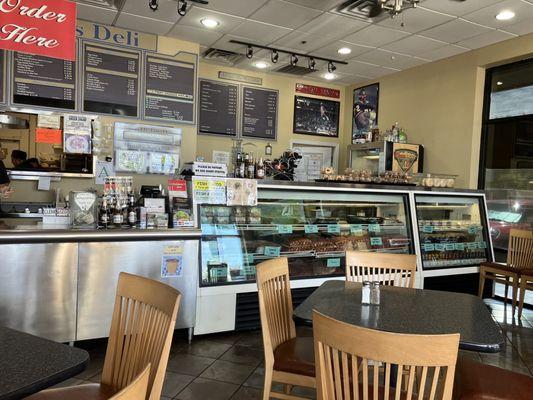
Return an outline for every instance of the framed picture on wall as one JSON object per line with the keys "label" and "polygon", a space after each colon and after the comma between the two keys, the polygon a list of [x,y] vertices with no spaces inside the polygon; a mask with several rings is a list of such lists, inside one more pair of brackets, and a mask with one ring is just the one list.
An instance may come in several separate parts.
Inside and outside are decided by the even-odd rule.
{"label": "framed picture on wall", "polygon": [[330,137],[339,137],[339,124],[340,102],[315,98],[299,96],[295,96],[293,129],[294,133]]}
{"label": "framed picture on wall", "polygon": [[353,94],[352,137],[353,140],[377,126],[378,122],[379,90],[379,83],[374,84],[355,89]]}

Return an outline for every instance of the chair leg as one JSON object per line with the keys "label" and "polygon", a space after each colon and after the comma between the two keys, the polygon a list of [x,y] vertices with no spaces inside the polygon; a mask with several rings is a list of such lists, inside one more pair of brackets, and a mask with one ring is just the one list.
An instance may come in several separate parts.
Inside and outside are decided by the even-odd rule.
{"label": "chair leg", "polygon": [[293,388],[293,385],[287,384],[285,385],[284,386],[285,394],[290,395]]}
{"label": "chair leg", "polygon": [[524,278],[520,280],[520,290],[519,305],[518,318],[520,319],[522,315],[524,301],[525,299],[525,294],[526,290],[527,280],[528,279]]}
{"label": "chair leg", "polygon": [[480,276],[479,289],[478,296],[481,298],[483,298],[483,294],[485,281],[485,274],[483,268],[483,266],[480,271]]}
{"label": "chair leg", "polygon": [[509,280],[511,278],[507,277],[505,279],[506,281],[505,286],[504,299],[504,303],[505,309],[506,311],[507,298],[508,298]]}
{"label": "chair leg", "polygon": [[512,289],[513,293],[512,294],[512,316],[514,317],[517,300],[518,292],[519,278],[517,277],[513,277],[513,285]]}
{"label": "chair leg", "polygon": [[263,400],[269,400],[270,398],[271,389],[272,383],[273,372],[272,368],[265,367],[264,386],[263,396]]}

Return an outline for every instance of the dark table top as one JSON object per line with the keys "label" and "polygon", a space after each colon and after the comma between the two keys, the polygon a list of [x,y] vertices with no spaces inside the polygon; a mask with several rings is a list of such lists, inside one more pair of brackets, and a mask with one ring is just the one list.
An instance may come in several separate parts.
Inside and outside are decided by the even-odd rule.
{"label": "dark table top", "polygon": [[312,325],[312,313],[314,309],[326,315],[341,321],[355,325],[390,332],[413,334],[437,334],[460,333],[460,349],[492,353],[501,351],[504,347],[505,341],[501,330],[480,298],[466,294],[438,291],[381,286],[381,298],[379,306],[361,304],[361,284],[342,281],[327,281],[293,311],[295,320],[308,325]]}
{"label": "dark table top", "polygon": [[86,351],[66,345],[0,326],[0,400],[13,399],[18,399],[32,394],[61,382],[81,372],[88,366],[89,356]]}

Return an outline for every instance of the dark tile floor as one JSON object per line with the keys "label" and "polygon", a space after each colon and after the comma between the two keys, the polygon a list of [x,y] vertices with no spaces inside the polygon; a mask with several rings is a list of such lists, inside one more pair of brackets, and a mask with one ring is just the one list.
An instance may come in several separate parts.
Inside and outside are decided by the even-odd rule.
{"label": "dark tile floor", "polygon": [[[169,360],[162,399],[195,400],[253,400],[261,398],[264,372],[262,364],[263,357],[261,331],[226,333],[195,338],[191,345],[187,344],[185,332],[176,331]],[[474,359],[478,361],[527,374],[533,376],[533,310],[524,310],[524,316],[519,320],[510,316],[510,305],[507,311],[502,302],[495,300],[485,300],[494,318],[500,325],[507,339],[506,350],[497,354],[488,354],[460,351],[460,356]],[[91,353],[91,363],[86,371],[59,385],[64,386],[99,381],[105,352],[106,340],[78,342],[77,346],[85,348]],[[308,328],[299,328],[299,334],[304,335],[313,334]],[[302,389],[299,394],[314,395]]]}

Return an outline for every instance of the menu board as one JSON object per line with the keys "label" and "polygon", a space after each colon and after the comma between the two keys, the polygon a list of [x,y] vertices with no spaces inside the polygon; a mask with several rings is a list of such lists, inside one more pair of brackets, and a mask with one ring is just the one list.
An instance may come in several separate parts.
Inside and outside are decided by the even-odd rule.
{"label": "menu board", "polygon": [[242,135],[246,137],[276,140],[277,134],[278,91],[270,89],[243,87],[242,131]]}
{"label": "menu board", "polygon": [[195,100],[194,96],[195,82],[195,65],[170,58],[148,54],[146,58],[145,77],[146,84],[144,114],[147,119],[154,119],[177,122],[194,123],[194,105]]}
{"label": "menu board", "polygon": [[5,98],[6,98],[4,90],[6,86],[5,81],[6,72],[5,59],[6,59],[4,50],[0,50],[0,103],[5,103]]}
{"label": "menu board", "polygon": [[199,84],[199,95],[200,99],[199,108],[199,132],[204,133],[237,136],[237,113],[238,91],[238,86],[231,84],[207,80],[201,80]]}
{"label": "menu board", "polygon": [[134,117],[139,117],[139,82],[141,53],[137,51],[130,51],[86,43],[83,52],[83,111],[87,112]]}
{"label": "menu board", "polygon": [[76,66],[75,62],[53,58],[16,52],[13,52],[13,69],[12,102],[16,104],[40,106],[63,109],[72,110],[76,109]]}

